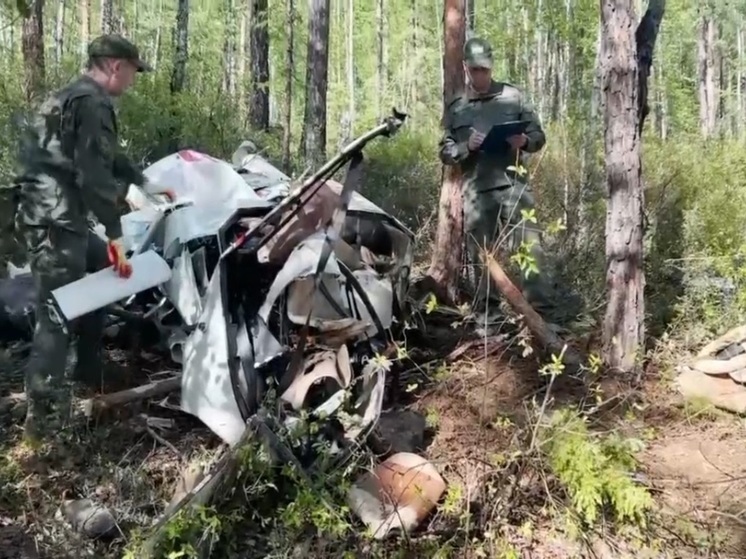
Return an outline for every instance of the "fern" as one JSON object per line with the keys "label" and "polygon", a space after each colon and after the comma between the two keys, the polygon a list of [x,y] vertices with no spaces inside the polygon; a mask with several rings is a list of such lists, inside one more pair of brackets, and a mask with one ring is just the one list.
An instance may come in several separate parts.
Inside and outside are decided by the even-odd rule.
{"label": "fern", "polygon": [[624,439],[616,435],[602,436],[590,432],[585,418],[573,409],[564,409],[553,413],[549,427],[545,432],[543,446],[552,472],[565,488],[574,510],[582,522],[589,526],[596,523],[607,508],[618,522],[644,524],[646,515],[653,503],[652,497],[645,488],[635,483],[630,475],[637,465],[635,454],[641,448],[641,442],[633,439]]}

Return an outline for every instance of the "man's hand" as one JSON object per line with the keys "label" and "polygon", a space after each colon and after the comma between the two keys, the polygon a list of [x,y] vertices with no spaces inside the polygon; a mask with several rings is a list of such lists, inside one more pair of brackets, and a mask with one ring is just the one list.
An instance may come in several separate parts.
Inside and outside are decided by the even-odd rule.
{"label": "man's hand", "polygon": [[132,273],[132,264],[127,260],[121,240],[117,239],[118,240],[109,240],[107,244],[107,251],[109,263],[114,267],[114,271],[122,278],[129,278]]}
{"label": "man's hand", "polygon": [[471,134],[468,140],[468,148],[470,152],[477,151],[481,146],[485,138],[485,134],[476,130],[477,129],[471,128]]}
{"label": "man's hand", "polygon": [[158,195],[162,195],[167,197],[172,204],[176,199],[176,194],[174,190],[169,188],[159,189],[161,190],[151,192],[151,194],[156,196]]}
{"label": "man's hand", "polygon": [[514,150],[519,150],[525,147],[528,142],[528,138],[526,134],[520,134],[512,136],[507,139],[508,142]]}

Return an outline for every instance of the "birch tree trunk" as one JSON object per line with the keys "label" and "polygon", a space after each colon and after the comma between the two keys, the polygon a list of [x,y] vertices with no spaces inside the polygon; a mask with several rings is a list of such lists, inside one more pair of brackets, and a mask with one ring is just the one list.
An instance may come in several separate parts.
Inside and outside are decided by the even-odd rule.
{"label": "birch tree trunk", "polygon": [[62,60],[64,43],[64,24],[67,0],[56,0],[58,1],[56,14],[54,35],[55,49],[55,67],[58,74],[59,72]]}
{"label": "birch tree trunk", "polygon": [[715,133],[717,112],[719,104],[716,74],[715,44],[716,36],[716,25],[710,14],[705,14],[700,18],[698,44],[698,77],[699,109],[701,134],[706,138],[711,136]]}
{"label": "birch tree trunk", "polygon": [[223,78],[222,86],[223,92],[235,100],[236,94],[236,73],[237,63],[236,59],[237,49],[236,41],[238,36],[235,15],[235,0],[224,0],[224,11],[225,33],[224,41]]}
{"label": "birch tree trunk", "polygon": [[113,5],[112,0],[101,0],[100,4],[101,22],[100,28],[102,34],[107,34],[112,33],[113,27]]}
{"label": "birch tree trunk", "polygon": [[383,117],[382,106],[382,101],[385,96],[385,68],[384,55],[385,35],[384,31],[385,11],[384,0],[376,0],[376,26],[377,32],[376,51],[376,115],[379,119]]}
{"label": "birch tree trunk", "polygon": [[81,67],[84,67],[87,61],[87,51],[90,34],[90,10],[91,0],[79,0],[79,5],[80,27],[79,33],[80,39],[80,47]]}
{"label": "birch tree trunk", "polygon": [[24,65],[24,94],[27,102],[31,102],[35,97],[43,93],[45,82],[45,60],[43,20],[44,0],[34,0],[30,7],[29,15],[23,18],[22,25],[22,50]]}

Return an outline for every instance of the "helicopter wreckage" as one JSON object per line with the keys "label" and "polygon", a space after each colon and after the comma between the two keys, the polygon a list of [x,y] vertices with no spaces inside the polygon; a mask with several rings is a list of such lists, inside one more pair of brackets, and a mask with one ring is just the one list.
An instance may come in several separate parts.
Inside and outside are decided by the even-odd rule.
{"label": "helicopter wreckage", "polygon": [[[65,326],[83,314],[105,307],[125,322],[147,322],[156,328],[160,345],[181,368],[180,374],[155,383],[154,395],[180,390],[179,408],[197,418],[234,450],[259,435],[279,460],[295,462],[302,470],[311,467],[320,441],[337,464],[347,460],[375,427],[382,411],[387,369],[376,356],[392,350],[392,330],[404,322],[415,236],[406,226],[357,192],[362,176],[363,149],[371,140],[396,134],[407,116],[394,111],[382,124],[355,140],[299,186],[260,155],[250,142],[243,142],[229,163],[195,151],[184,150],[157,161],[143,172],[151,183],[167,185],[175,191],[175,200],[162,201],[132,186],[127,199],[135,210],[121,217],[133,270],[132,277],[124,281],[106,269],[52,292],[53,306]],[[379,486],[368,479],[349,496],[364,523],[381,528],[381,537],[403,522],[396,503],[384,506]],[[415,504],[410,523],[420,520],[446,488],[434,467],[413,454],[386,468],[417,468],[427,481],[424,489],[435,500],[427,504]],[[203,502],[233,467],[228,454],[190,494],[183,497],[171,513],[194,501]],[[318,420],[322,429],[289,445],[278,434],[291,432],[310,418]],[[331,178],[347,165],[343,184]]]}

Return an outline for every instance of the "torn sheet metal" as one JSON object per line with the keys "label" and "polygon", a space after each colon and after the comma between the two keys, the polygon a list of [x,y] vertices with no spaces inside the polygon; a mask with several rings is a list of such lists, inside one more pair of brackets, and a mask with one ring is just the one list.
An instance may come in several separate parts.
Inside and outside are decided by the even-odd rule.
{"label": "torn sheet metal", "polygon": [[332,381],[335,386],[334,393],[343,390],[349,386],[351,379],[347,373],[349,369],[349,359],[345,345],[344,354],[340,359],[347,362],[340,368],[338,361],[340,360],[335,352],[327,351],[314,354],[304,363],[304,373],[297,376],[288,388],[282,395],[281,399],[289,404],[294,410],[299,411],[305,407],[307,396],[313,384],[321,383],[326,379]]}
{"label": "torn sheet metal", "polygon": [[259,200],[259,196],[247,185],[243,179],[230,164],[194,150],[182,150],[155,162],[144,171],[145,176],[154,184],[165,185],[172,189],[178,201],[190,201],[197,206],[217,206],[227,208],[238,208],[244,203]]}
{"label": "torn sheet metal", "polygon": [[221,292],[221,272],[218,267],[212,276],[198,325],[184,346],[181,400],[181,406],[184,411],[197,417],[225,442],[232,446],[238,442],[245,429],[245,423],[242,418],[234,394],[228,362],[229,358],[227,326],[225,320]]}
{"label": "torn sheet metal", "polygon": [[[325,241],[324,233],[317,233],[310,236],[300,243],[291,253],[283,267],[275,278],[258,313],[262,320],[268,322],[270,312],[278,298],[292,282],[298,278],[307,276],[315,272],[318,265],[318,259]],[[331,256],[322,272],[335,277],[341,274],[336,260]]]}
{"label": "torn sheet metal", "polygon": [[202,303],[191,255],[185,245],[180,255],[174,261],[171,278],[164,286],[167,296],[179,313],[184,323],[189,326],[194,325],[202,312]]}
{"label": "torn sheet metal", "polygon": [[[193,205],[187,205],[171,212],[166,218],[163,242],[164,256],[175,256],[179,251],[182,245],[196,239],[208,238],[216,236],[221,228],[236,211],[236,206],[204,205],[199,206]],[[268,203],[260,200],[245,207],[269,207]]]}

